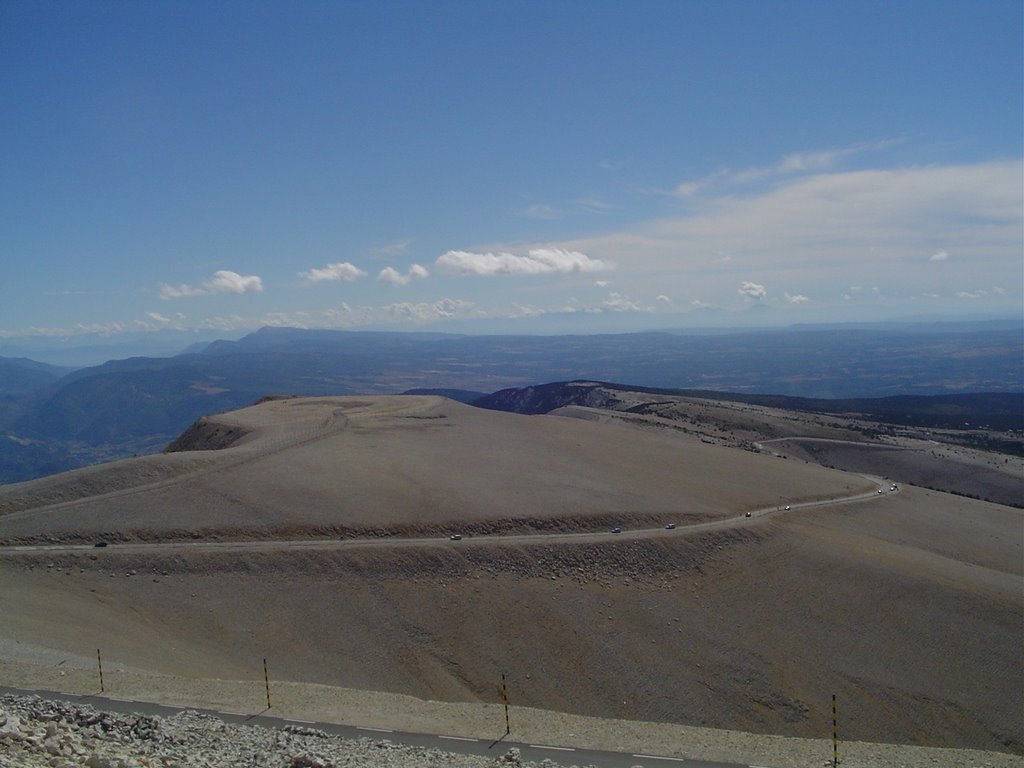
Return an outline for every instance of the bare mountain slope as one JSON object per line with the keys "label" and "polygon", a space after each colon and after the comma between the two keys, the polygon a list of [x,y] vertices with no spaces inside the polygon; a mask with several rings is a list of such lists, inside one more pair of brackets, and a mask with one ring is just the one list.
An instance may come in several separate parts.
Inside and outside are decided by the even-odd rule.
{"label": "bare mountain slope", "polygon": [[[136,461],[79,471],[52,479],[0,488],[0,541],[59,540],[111,536],[118,540],[193,537],[195,530],[212,537],[256,537],[366,533],[424,534],[456,529],[468,532],[606,526],[629,521],[680,522],[728,516],[783,500],[815,500],[870,490],[874,486],[862,477],[678,439],[672,435],[556,418],[535,418],[485,411],[436,397],[278,399],[204,420],[204,435],[242,434],[228,449],[147,457],[145,475]],[[48,488],[62,489],[51,497],[62,505],[48,507]],[[74,500],[74,482],[81,482],[81,498]]]}
{"label": "bare mountain slope", "polygon": [[[878,494],[864,477],[706,442],[677,430],[481,411],[433,397],[416,398],[340,398],[276,401],[216,417],[217,428],[246,432],[227,450],[166,454],[169,471],[132,489],[111,481],[112,492],[69,500],[70,477],[56,478],[64,504],[35,508],[31,499],[50,500],[46,487],[4,489],[0,535],[6,542],[60,540],[115,534],[123,542],[107,547],[8,548],[0,553],[0,642],[34,644],[85,657],[102,646],[107,659],[184,678],[254,678],[261,657],[268,657],[277,678],[410,694],[427,699],[495,701],[495,681],[506,672],[518,704],[609,717],[704,725],[794,736],[827,734],[832,693],[842,701],[844,738],[1021,752],[1024,679],[1020,657],[1024,518],[1020,510],[914,488]],[[276,541],[328,533],[374,533],[368,540]],[[454,542],[430,534],[455,528],[479,533]],[[220,543],[183,541],[195,531]],[[861,495],[869,498],[831,505],[827,499]],[[606,531],[612,518],[625,529],[618,535]],[[105,469],[111,477],[133,465]]]}

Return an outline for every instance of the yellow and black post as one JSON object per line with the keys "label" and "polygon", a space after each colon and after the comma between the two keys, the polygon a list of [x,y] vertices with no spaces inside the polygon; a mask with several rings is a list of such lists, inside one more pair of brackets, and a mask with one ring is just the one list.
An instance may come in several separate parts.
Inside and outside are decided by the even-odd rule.
{"label": "yellow and black post", "polygon": [[268,710],[271,708],[271,702],[269,684],[269,679],[267,665],[267,661],[264,657],[263,662],[265,682],[266,700]]}
{"label": "yellow and black post", "polygon": [[100,649],[97,649],[97,655],[99,675],[100,685],[101,689],[101,693],[105,691],[103,674],[101,654],[100,653]]}
{"label": "yellow and black post", "polygon": [[838,764],[838,737],[837,720],[836,695],[832,694],[832,732],[833,754],[833,768],[837,768]]}
{"label": "yellow and black post", "polygon": [[502,687],[502,694],[504,706],[504,710],[506,725],[506,735],[510,734],[509,706],[509,702],[507,686],[505,676],[504,674],[501,675]]}

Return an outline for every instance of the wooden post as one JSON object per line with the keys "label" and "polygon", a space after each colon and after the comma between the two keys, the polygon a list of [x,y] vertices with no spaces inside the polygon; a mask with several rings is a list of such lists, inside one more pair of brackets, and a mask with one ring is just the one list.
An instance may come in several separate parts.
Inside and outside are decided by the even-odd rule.
{"label": "wooden post", "polygon": [[100,649],[97,649],[97,656],[99,673],[99,677],[101,689],[101,693],[105,692],[103,673],[101,656]]}
{"label": "wooden post", "polygon": [[506,735],[510,735],[509,705],[509,701],[506,681],[504,673],[501,675],[502,687],[502,692],[506,725]]}
{"label": "wooden post", "polygon": [[268,709],[271,708],[271,702],[269,684],[269,679],[267,667],[267,661],[264,657],[263,662],[265,680],[266,700]]}
{"label": "wooden post", "polygon": [[836,695],[832,694],[832,731],[833,753],[833,768],[837,768],[838,764],[838,737],[837,720]]}

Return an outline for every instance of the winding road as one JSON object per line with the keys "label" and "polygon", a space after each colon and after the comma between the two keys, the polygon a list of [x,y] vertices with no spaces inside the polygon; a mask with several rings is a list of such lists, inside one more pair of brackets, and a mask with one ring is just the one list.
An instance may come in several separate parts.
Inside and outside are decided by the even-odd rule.
{"label": "winding road", "polygon": [[[625,529],[620,533],[605,531],[591,531],[571,533],[543,533],[466,536],[456,541],[448,537],[383,537],[340,539],[285,539],[218,541],[177,541],[112,544],[103,550],[127,554],[182,551],[200,551],[234,553],[243,552],[313,550],[346,550],[388,547],[419,547],[445,545],[460,546],[592,543],[683,536],[693,533],[734,528],[753,524],[757,520],[787,512],[855,503],[897,493],[899,489],[882,478],[861,475],[877,486],[875,490],[846,496],[814,501],[772,505],[722,519],[690,524],[678,524],[670,530],[662,526],[636,529]],[[0,546],[0,554],[9,555],[41,553],[70,553],[101,550],[92,544],[32,544]]]}

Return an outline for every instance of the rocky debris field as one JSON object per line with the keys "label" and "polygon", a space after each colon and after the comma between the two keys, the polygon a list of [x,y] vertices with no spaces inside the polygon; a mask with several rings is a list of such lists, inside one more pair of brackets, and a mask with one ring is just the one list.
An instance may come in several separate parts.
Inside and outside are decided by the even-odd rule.
{"label": "rocky debris field", "polygon": [[535,765],[522,762],[515,748],[498,758],[466,756],[421,747],[405,746],[378,739],[343,739],[313,728],[290,726],[280,729],[228,724],[214,717],[190,711],[167,717],[102,712],[90,706],[31,697],[0,695],[0,768],[177,768],[222,768],[226,766],[258,766],[262,768],[425,768],[440,766],[455,768],[516,768]]}

